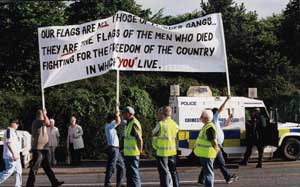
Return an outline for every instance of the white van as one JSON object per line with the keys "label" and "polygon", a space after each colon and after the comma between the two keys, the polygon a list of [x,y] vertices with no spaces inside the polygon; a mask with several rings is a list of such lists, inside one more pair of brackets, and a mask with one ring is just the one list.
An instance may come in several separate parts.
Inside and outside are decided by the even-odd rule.
{"label": "white van", "polygon": [[[229,110],[233,115],[229,126],[223,128],[225,137],[224,144],[224,149],[227,154],[228,158],[242,158],[246,150],[245,141],[245,128],[247,113],[257,107],[261,109],[262,113],[267,118],[267,126],[265,129],[264,138],[264,142],[266,146],[264,150],[264,157],[272,158],[274,152],[279,148],[281,155],[284,158],[288,160],[297,160],[300,156],[300,124],[294,123],[280,123],[275,120],[273,113],[269,114],[263,101],[261,100],[244,97],[232,97],[225,106],[224,110],[220,113],[219,118],[221,124],[228,118]],[[172,118],[179,124],[178,145],[179,156],[189,156],[192,152],[193,147],[199,132],[203,125],[200,121],[201,112],[205,109],[219,108],[227,97],[199,96],[192,96],[186,97],[178,96],[170,96],[169,103],[172,108]],[[252,157],[258,157],[256,146],[252,154]]]}
{"label": "white van", "polygon": [[[20,159],[21,157],[22,166],[25,168],[29,166],[29,163],[31,159],[31,152],[30,154],[31,146],[31,135],[27,131],[17,130],[17,133],[18,135],[21,139],[21,148]],[[0,154],[1,162],[3,162],[3,160],[2,156],[4,136],[5,129],[1,129],[0,132]],[[3,163],[1,164],[3,168]]]}

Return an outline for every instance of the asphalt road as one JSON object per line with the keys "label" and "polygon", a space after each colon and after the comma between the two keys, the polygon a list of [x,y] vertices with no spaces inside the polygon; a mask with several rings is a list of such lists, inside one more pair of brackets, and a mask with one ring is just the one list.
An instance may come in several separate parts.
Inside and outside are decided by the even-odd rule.
{"label": "asphalt road", "polygon": [[[300,187],[300,161],[285,162],[281,161],[276,161],[274,162],[265,162],[262,169],[255,169],[255,163],[251,163],[247,166],[231,169],[229,170],[231,171],[239,176],[238,180],[231,184],[226,184],[218,168],[215,171],[215,187],[231,186],[234,187]],[[58,167],[54,168],[58,179],[66,181],[64,186],[103,186],[105,172],[105,168],[102,166],[90,166],[77,168],[63,167]],[[197,177],[200,171],[200,167],[190,166],[182,166],[178,167],[178,171],[180,179],[181,187],[190,186],[197,186],[196,183]],[[142,186],[159,186],[159,180],[158,173],[155,167],[147,166],[149,167],[142,167],[140,170],[142,182]],[[43,173],[42,168],[37,178],[36,186],[50,186],[50,183],[47,178]],[[13,178],[12,176],[9,180],[2,184],[0,186],[12,186]],[[25,185],[28,175],[28,169],[25,169],[23,176],[23,184]]]}

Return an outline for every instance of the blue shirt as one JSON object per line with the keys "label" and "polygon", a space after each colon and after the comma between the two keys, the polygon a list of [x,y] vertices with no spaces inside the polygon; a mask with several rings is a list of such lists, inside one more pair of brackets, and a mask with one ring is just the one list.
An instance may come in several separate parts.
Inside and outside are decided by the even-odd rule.
{"label": "blue shirt", "polygon": [[213,115],[213,119],[212,121],[214,124],[216,129],[217,135],[217,143],[220,145],[222,145],[224,141],[224,133],[219,120],[219,112],[217,112]]}
{"label": "blue shirt", "polygon": [[119,147],[119,140],[116,129],[115,130],[116,126],[114,121],[110,123],[107,123],[105,126],[105,131],[107,142],[108,145],[116,147]]}

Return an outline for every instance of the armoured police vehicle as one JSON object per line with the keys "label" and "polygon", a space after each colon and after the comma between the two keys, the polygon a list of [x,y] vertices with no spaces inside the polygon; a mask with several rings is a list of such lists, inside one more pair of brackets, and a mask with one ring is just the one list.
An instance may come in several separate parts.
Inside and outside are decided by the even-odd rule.
{"label": "armoured police vehicle", "polygon": [[[224,150],[227,154],[227,158],[242,158],[246,148],[245,140],[246,130],[245,125],[250,112],[251,111],[256,108],[260,108],[260,110],[267,120],[267,125],[264,131],[264,144],[267,145],[264,150],[264,157],[272,158],[276,149],[284,159],[291,160],[297,160],[300,156],[300,124],[294,123],[284,123],[278,122],[276,113],[272,111],[269,114],[263,101],[261,100],[244,97],[237,97],[233,96],[226,104],[224,109],[219,116],[220,123],[224,123],[228,117],[230,112],[233,116],[230,122],[229,126],[223,127],[225,137],[224,144]],[[200,121],[201,112],[205,109],[219,108],[227,97],[213,97],[208,86],[200,87],[194,87],[188,91],[188,96],[179,96],[173,93],[169,94],[171,95],[169,102],[173,110],[172,117],[179,125],[178,142],[178,150],[180,156],[189,156],[192,152],[196,140],[199,132],[203,125]],[[256,148],[252,153],[252,157],[256,157],[258,156]],[[174,93],[174,87],[170,89]]]}

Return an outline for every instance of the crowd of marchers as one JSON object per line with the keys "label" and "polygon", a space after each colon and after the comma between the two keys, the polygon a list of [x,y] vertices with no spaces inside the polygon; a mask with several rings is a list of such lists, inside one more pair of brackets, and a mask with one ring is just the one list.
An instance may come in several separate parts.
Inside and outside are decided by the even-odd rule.
{"label": "crowd of marchers", "polygon": [[[132,107],[128,106],[121,111],[116,107],[115,112],[110,114],[106,117],[105,132],[107,143],[106,152],[108,156],[104,185],[106,187],[112,186],[111,179],[116,170],[117,175],[116,180],[117,187],[126,186],[125,181],[125,172],[127,187],[141,187],[141,182],[139,171],[139,164],[140,156],[144,156],[143,146],[142,125],[135,116],[135,111]],[[219,120],[219,115],[222,111],[230,97],[229,96],[219,108],[214,108],[211,110],[203,110],[199,115],[203,126],[194,145],[193,152],[199,159],[202,169],[198,177],[198,184],[207,187],[214,187],[214,164],[219,167],[224,177],[225,181],[229,184],[238,179],[237,175],[230,172],[226,167],[223,152],[224,133],[222,127],[230,125],[232,114],[221,124]],[[58,128],[55,125],[55,120],[48,118],[46,109],[36,111],[36,119],[33,121],[31,134],[32,140],[31,151],[32,157],[29,174],[26,184],[27,187],[34,187],[37,173],[39,168],[43,168],[50,181],[52,186],[60,186],[65,183],[57,179],[51,167],[52,165],[56,165],[55,150],[58,145],[60,136]],[[172,109],[170,106],[165,106],[158,109],[156,116],[158,121],[152,132],[152,146],[155,151],[155,156],[157,160],[157,165],[161,187],[180,187],[180,182],[176,167],[178,126],[175,121],[171,119]],[[18,187],[22,186],[22,167],[20,158],[21,142],[17,132],[18,124],[18,120],[12,119],[4,134],[3,153],[3,158],[5,162],[5,170],[0,173],[0,184],[10,177],[9,176],[14,175],[14,186]],[[253,110],[250,116],[251,120],[246,124],[246,135],[247,149],[243,159],[239,165],[246,165],[251,154],[252,147],[256,146],[259,153],[257,168],[261,168],[264,147],[262,142],[263,130],[265,126],[265,120],[261,114],[259,108]],[[67,162],[73,166],[79,166],[81,163],[81,152],[84,147],[82,127],[76,123],[76,117],[71,115],[68,131],[67,141],[68,157]],[[120,140],[117,131],[118,126],[123,127]],[[123,122],[121,119],[120,112],[122,112]]]}

